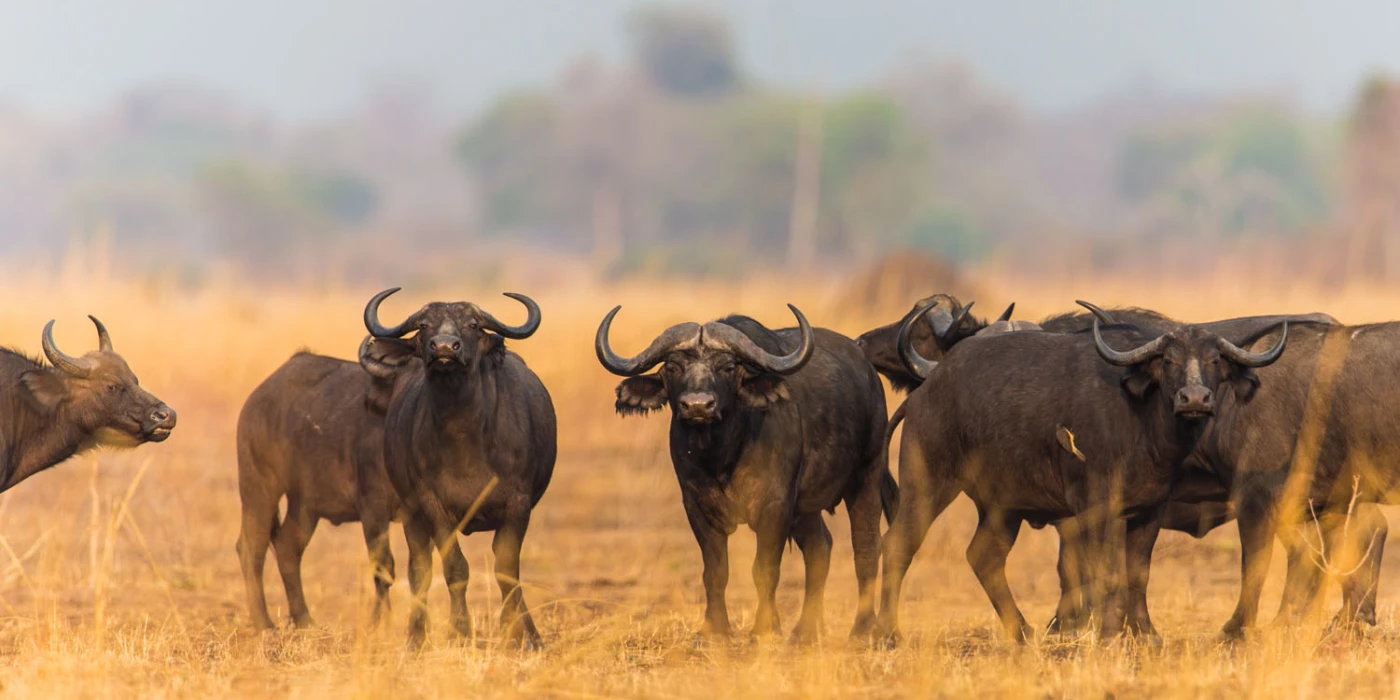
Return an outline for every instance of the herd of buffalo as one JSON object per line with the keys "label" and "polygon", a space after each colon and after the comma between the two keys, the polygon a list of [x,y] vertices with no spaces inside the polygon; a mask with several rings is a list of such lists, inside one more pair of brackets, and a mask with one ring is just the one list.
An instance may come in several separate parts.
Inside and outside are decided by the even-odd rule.
{"label": "herd of buffalo", "polygon": [[[1067,312],[1036,323],[1011,319],[1011,309],[989,324],[951,295],[921,299],[901,320],[852,338],[812,325],[795,306],[796,327],[773,330],[746,316],[670,326],[633,357],[618,355],[608,338],[620,306],[601,320],[594,345],[601,366],[621,378],[614,407],[623,417],[670,409],[670,451],[687,518],[701,551],[706,600],[703,635],[727,636],[728,537],[745,524],[756,534],[754,636],[780,633],[775,597],[783,549],[790,540],[802,551],[807,589],[792,640],[811,643],[822,634],[824,592],[833,543],[822,514],[846,504],[859,594],[852,638],[890,644],[898,642],[902,579],[934,520],[962,492],[975,504],[979,520],[966,557],[1010,638],[1024,643],[1035,636],[1009,589],[1004,566],[1022,523],[1058,530],[1061,598],[1048,633],[1122,635],[1160,644],[1146,604],[1152,550],[1162,527],[1198,536],[1235,519],[1241,538],[1242,592],[1223,634],[1237,638],[1254,625],[1275,537],[1289,554],[1279,620],[1293,622],[1315,607],[1328,574],[1342,578],[1343,606],[1333,624],[1375,624],[1375,600],[1387,525],[1378,507],[1400,492],[1400,323],[1347,326],[1324,314],[1247,317],[1192,325],[1138,308]],[[555,410],[545,385],[505,343],[529,338],[541,326],[540,306],[524,295],[508,294],[528,311],[521,326],[507,325],[473,302],[433,302],[392,326],[378,312],[392,288],[368,300],[358,364],[301,351],[252,391],[237,421],[237,454],[242,523],[237,547],[253,626],[272,628],[262,583],[267,549],[273,548],[294,625],[311,625],[301,580],[300,561],[319,521],[361,522],[374,571],[376,620],[386,608],[396,568],[387,538],[390,522],[402,522],[409,553],[410,644],[424,642],[434,549],[442,561],[455,633],[474,635],[465,597],[469,568],[455,535],[491,530],[505,644],[537,649],[542,641],[522,594],[520,552],[532,515],[551,479],[557,455]],[[90,448],[164,441],[176,425],[175,411],[143,389],[95,317],[99,349],[77,358],[54,344],[51,321],[41,335],[45,362],[1,349],[0,491]],[[880,374],[909,398],[889,416]],[[888,464],[890,437],[902,422],[897,483]]]}

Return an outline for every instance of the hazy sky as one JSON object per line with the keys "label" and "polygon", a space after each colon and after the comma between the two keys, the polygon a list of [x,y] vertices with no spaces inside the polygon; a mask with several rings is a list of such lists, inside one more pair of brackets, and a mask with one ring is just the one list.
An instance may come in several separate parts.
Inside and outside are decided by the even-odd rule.
{"label": "hazy sky", "polygon": [[[622,19],[636,0],[51,0],[0,0],[0,99],[44,112],[71,113],[92,108],[135,85],[179,80],[217,89],[291,119],[319,118],[351,106],[375,81],[411,79],[428,88],[441,107],[459,113],[475,108],[505,88],[550,81],[569,60],[587,50],[618,57],[626,45]],[[1076,107],[1139,76],[1150,75],[1165,89],[1192,93],[1288,89],[1313,109],[1335,110],[1347,104],[1362,77],[1376,69],[1400,70],[1400,1],[1290,0],[709,0],[735,20],[744,59],[761,78],[835,90],[877,78],[911,55],[964,58],[990,83],[1044,113]]]}

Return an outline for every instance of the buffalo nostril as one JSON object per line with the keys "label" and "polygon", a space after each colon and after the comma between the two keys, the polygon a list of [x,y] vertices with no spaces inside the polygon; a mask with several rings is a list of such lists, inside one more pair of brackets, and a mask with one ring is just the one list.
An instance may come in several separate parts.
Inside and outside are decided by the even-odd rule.
{"label": "buffalo nostril", "polygon": [[453,341],[450,346],[451,351],[455,352],[460,351],[461,347],[461,343],[457,341]]}

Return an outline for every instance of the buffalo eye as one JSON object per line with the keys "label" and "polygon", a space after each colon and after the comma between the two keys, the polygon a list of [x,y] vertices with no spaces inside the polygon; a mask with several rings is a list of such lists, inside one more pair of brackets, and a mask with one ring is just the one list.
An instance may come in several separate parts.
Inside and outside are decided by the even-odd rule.
{"label": "buffalo eye", "polygon": [[119,391],[122,387],[118,384],[112,384],[107,386],[107,391],[110,393],[115,393]]}
{"label": "buffalo eye", "polygon": [[468,324],[470,329],[475,330],[479,329],[479,323],[475,321],[473,321]]}
{"label": "buffalo eye", "polygon": [[672,376],[678,375],[681,371],[681,368],[679,364],[671,362],[667,362],[663,367],[663,371]]}

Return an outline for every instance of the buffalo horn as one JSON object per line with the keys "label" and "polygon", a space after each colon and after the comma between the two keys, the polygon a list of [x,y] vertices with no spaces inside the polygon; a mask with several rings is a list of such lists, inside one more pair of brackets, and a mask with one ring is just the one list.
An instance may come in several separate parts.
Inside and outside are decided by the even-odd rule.
{"label": "buffalo horn", "polygon": [[97,331],[99,343],[99,350],[103,352],[113,352],[113,346],[108,331],[102,322],[93,315],[89,315],[90,320],[94,323]]}
{"label": "buffalo horn", "polygon": [[1109,325],[1117,323],[1113,316],[1103,309],[1096,305],[1086,301],[1076,299],[1075,303],[1090,311],[1102,324]]}
{"label": "buffalo horn", "polygon": [[1108,346],[1103,339],[1100,330],[1099,318],[1094,319],[1093,332],[1096,349],[1101,357],[1111,364],[1118,366],[1129,366],[1139,364],[1146,361],[1159,354],[1166,341],[1165,336],[1161,336],[1131,350],[1120,352]]}
{"label": "buffalo horn", "polygon": [[595,337],[595,350],[598,358],[603,367],[615,375],[629,377],[644,373],[659,363],[670,350],[681,343],[697,336],[700,329],[699,324],[692,322],[678,324],[669,328],[659,336],[642,352],[631,358],[625,358],[616,354],[611,350],[608,340],[611,323],[621,307],[620,305],[613,308],[602,321]]}
{"label": "buffalo horn", "polygon": [[1262,367],[1273,363],[1281,356],[1285,348],[1288,331],[1288,325],[1286,321],[1282,323],[1282,331],[1278,340],[1272,348],[1266,351],[1257,353],[1245,350],[1222,338],[1218,338],[1217,342],[1221,353],[1234,363],[1241,366],[1253,368]]}
{"label": "buffalo horn", "polygon": [[533,335],[540,326],[541,314],[538,304],[525,295],[516,293],[504,293],[504,296],[517,300],[526,306],[528,314],[525,323],[519,326],[513,326],[505,325],[490,314],[478,307],[477,311],[483,320],[483,327],[510,339],[524,339]]}
{"label": "buffalo horn", "polygon": [[[930,306],[922,313],[912,314],[906,317],[901,326],[896,338],[896,344],[901,360],[908,371],[920,379],[926,379],[938,363],[922,357],[912,345],[911,330],[919,319],[935,307]],[[959,313],[959,322],[963,315]]]}
{"label": "buffalo horn", "polygon": [[417,322],[419,313],[416,313],[397,326],[390,328],[385,327],[380,323],[378,315],[379,307],[383,300],[402,289],[395,287],[383,291],[377,294],[367,303],[364,313],[364,323],[370,334],[375,337],[394,338],[403,337]]}
{"label": "buffalo horn", "polygon": [[59,350],[53,338],[52,332],[55,321],[51,319],[45,326],[42,336],[42,346],[46,357],[52,365],[69,375],[80,378],[88,377],[93,369],[91,361],[85,358],[75,358],[68,355]]}
{"label": "buffalo horn", "polygon": [[723,323],[713,322],[705,324],[704,328],[707,334],[713,335],[735,352],[739,357],[767,372],[784,375],[793,373],[801,369],[810,358],[815,346],[815,339],[813,331],[806,317],[792,304],[787,305],[797,319],[799,325],[801,340],[800,346],[789,354],[780,356],[774,355],[759,347],[746,335],[733,327]]}

